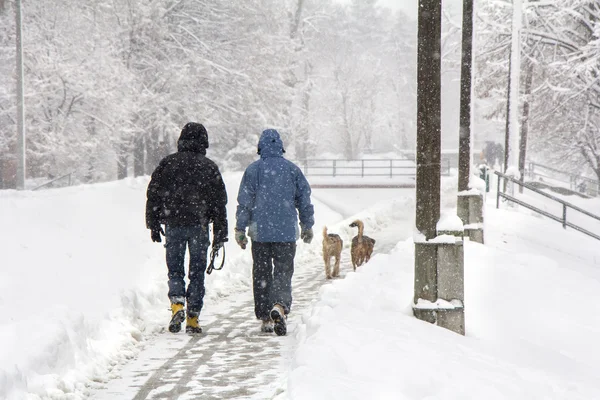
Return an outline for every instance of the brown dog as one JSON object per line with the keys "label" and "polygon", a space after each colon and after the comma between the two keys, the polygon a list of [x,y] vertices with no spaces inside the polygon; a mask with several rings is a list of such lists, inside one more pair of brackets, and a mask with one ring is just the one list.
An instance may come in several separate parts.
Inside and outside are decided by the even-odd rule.
{"label": "brown dog", "polygon": [[[326,225],[323,229],[323,257],[325,264],[325,270],[326,278],[329,279],[339,276],[340,260],[343,246],[343,242],[340,236],[336,234],[328,234]],[[331,270],[331,257],[335,257],[335,262],[334,267],[332,272]]]}
{"label": "brown dog", "polygon": [[351,245],[351,257],[354,270],[360,266],[364,263],[369,261],[371,257],[374,248],[375,240],[363,234],[364,228],[364,223],[360,220],[356,220],[349,225],[351,227],[358,227],[358,236],[353,237]]}

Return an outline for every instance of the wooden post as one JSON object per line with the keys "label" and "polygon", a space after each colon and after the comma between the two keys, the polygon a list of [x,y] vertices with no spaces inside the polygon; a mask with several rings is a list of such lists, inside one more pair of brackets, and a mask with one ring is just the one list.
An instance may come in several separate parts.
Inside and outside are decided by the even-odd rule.
{"label": "wooden post", "polygon": [[440,214],[441,130],[441,0],[419,0],[418,27],[418,49],[417,96],[417,143],[416,162],[417,166],[416,181],[416,227],[428,240],[436,237],[436,227]]}
{"label": "wooden post", "polygon": [[473,0],[463,0],[462,40],[461,88],[460,97],[460,116],[459,139],[458,181],[458,192],[469,190],[469,183],[471,159],[471,97],[472,75],[472,62],[473,8]]}
{"label": "wooden post", "polygon": [[[416,228],[426,241],[437,236],[437,224],[440,214],[441,130],[441,0],[419,0],[418,22],[417,87],[417,138],[416,161]],[[419,238],[415,243],[414,313],[417,318],[430,322],[435,322],[435,311],[417,307],[419,301],[437,302],[437,246]]]}

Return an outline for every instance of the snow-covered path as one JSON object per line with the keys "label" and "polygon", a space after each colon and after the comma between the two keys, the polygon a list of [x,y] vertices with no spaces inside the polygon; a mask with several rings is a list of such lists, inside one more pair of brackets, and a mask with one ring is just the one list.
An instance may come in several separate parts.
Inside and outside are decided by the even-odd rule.
{"label": "snow-covered path", "polygon": [[294,344],[295,321],[316,296],[319,288],[325,281],[319,262],[297,268],[293,283],[294,304],[289,321],[289,334],[285,338],[259,332],[259,321],[254,319],[251,292],[230,295],[221,302],[230,306],[207,304],[202,316],[204,333],[191,338],[184,333],[176,334],[165,332],[156,337],[137,358],[123,369],[120,378],[109,382],[107,389],[93,394],[92,399],[207,399],[272,398],[282,391],[286,374],[288,357]]}
{"label": "snow-covered path", "polygon": [[[598,298],[600,277],[597,242],[527,210],[503,206],[496,211],[494,198],[488,198],[486,214],[486,245],[465,243],[465,292],[467,335],[463,337],[419,321],[412,316],[414,247],[412,241],[414,210],[412,190],[314,190],[313,197],[316,212],[315,239],[312,244],[298,243],[294,284],[294,303],[287,337],[261,334],[253,314],[251,283],[251,253],[229,243],[225,268],[207,277],[207,291],[201,321],[206,333],[196,338],[164,332],[169,316],[163,247],[149,241],[142,214],[147,177],[131,180],[40,192],[0,192],[0,216],[7,228],[0,231],[5,263],[0,270],[0,310],[11,316],[0,323],[0,398],[9,400],[181,398],[310,399],[420,398],[441,399],[597,399],[600,392],[594,370],[600,359],[596,344],[600,326],[592,316],[600,313]],[[341,279],[325,281],[321,258],[321,230],[324,225],[345,239]],[[355,217],[364,221],[368,234],[376,239],[376,255],[355,273],[350,270],[348,245],[357,230],[348,226]],[[442,205],[443,219],[455,215],[455,181],[443,181]],[[239,183],[240,173],[225,176],[231,198]],[[584,209],[598,209],[599,199],[581,200]],[[233,217],[236,204],[231,200],[227,212]],[[15,306],[28,313],[14,313]]]}
{"label": "snow-covered path", "polygon": [[[325,279],[320,251],[320,231],[322,226],[316,225],[315,230],[316,240],[309,246],[299,242],[293,284],[293,306],[288,322],[288,335],[284,337],[261,333],[259,329],[260,322],[254,319],[252,293],[250,288],[238,289],[224,297],[216,299],[208,297],[201,315],[202,335],[191,337],[184,333],[172,334],[165,330],[144,345],[144,349],[132,360],[116,372],[119,377],[108,382],[105,388],[95,391],[90,398],[97,400],[120,399],[245,399],[286,398],[286,383],[289,367],[296,344],[296,328],[303,314],[309,312],[311,303],[317,299],[320,288],[330,283]],[[376,253],[385,253],[390,251],[400,239],[408,237],[412,231],[411,224],[407,223],[388,226],[377,226],[377,238]],[[362,209],[374,204],[373,197],[382,197],[382,191],[352,198],[346,198],[345,208],[339,217],[352,218]],[[332,197],[340,197],[340,192],[316,190],[313,195],[315,202],[329,204]],[[351,271],[351,265],[349,257],[349,240],[346,240],[342,258],[341,280]],[[345,238],[354,233],[345,220],[329,226],[335,231],[346,230]],[[371,214],[359,215],[362,218],[374,218]]]}

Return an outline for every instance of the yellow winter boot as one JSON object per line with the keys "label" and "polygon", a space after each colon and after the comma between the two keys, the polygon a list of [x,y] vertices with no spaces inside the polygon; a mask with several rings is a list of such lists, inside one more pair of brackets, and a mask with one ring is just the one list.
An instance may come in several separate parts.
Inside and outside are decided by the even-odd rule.
{"label": "yellow winter boot", "polygon": [[191,314],[193,315],[188,315],[186,322],[186,333],[191,334],[197,334],[202,333],[202,330],[198,322],[198,315],[195,315]]}
{"label": "yellow winter boot", "polygon": [[185,317],[184,305],[179,303],[172,303],[171,305],[172,317],[169,324],[168,328],[170,332],[175,333],[179,332],[181,329],[181,325],[184,321]]}

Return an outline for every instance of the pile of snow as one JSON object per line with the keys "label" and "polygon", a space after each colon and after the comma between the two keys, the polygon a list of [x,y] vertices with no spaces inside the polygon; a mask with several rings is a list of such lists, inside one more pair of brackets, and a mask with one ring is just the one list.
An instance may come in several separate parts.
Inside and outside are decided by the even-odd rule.
{"label": "pile of snow", "polygon": [[345,278],[322,287],[318,301],[311,311],[303,316],[297,335],[299,345],[293,360],[288,381],[288,397],[292,399],[494,399],[591,399],[600,396],[600,382],[597,378],[596,368],[600,359],[600,349],[596,344],[600,328],[598,293],[600,289],[600,253],[597,242],[573,231],[564,231],[559,224],[512,210],[495,210],[490,199],[486,214],[486,245],[467,242],[465,246],[465,283],[466,337],[418,320],[412,316],[414,265],[414,245],[412,240],[401,241],[390,254],[378,254],[367,264]]}
{"label": "pile of snow", "polygon": [[[152,243],[144,219],[145,195],[148,177],[115,182],[33,192],[0,191],[0,218],[3,222],[0,238],[3,244],[2,265],[0,272],[0,312],[5,316],[0,323],[0,399],[83,398],[95,387],[100,386],[114,375],[115,367],[135,356],[153,335],[163,331],[170,315],[164,249],[161,244]],[[251,291],[251,252],[237,247],[230,233],[225,268],[206,277],[206,303],[218,303],[226,297]],[[224,178],[229,198],[228,210],[229,230],[233,233],[237,193],[242,173],[225,173]],[[339,221],[342,217],[314,198],[316,223],[320,226]]]}
{"label": "pile of snow", "polygon": [[[360,217],[381,246],[377,255],[357,271],[323,286],[314,307],[303,316],[295,335],[298,346],[291,365],[286,396],[292,399],[427,398],[460,399],[477,398],[518,399],[545,398],[562,399],[597,398],[600,388],[594,371],[600,360],[600,349],[594,345],[600,331],[598,294],[600,290],[600,257],[597,242],[547,219],[532,216],[522,208],[495,210],[495,198],[488,196],[485,246],[467,242],[465,248],[465,297],[467,334],[465,338],[415,319],[412,315],[414,248],[412,241],[414,225],[414,195],[413,191],[321,189],[312,194],[316,212],[315,246],[299,246],[297,261],[299,266],[320,258],[319,235],[324,224],[347,239],[357,232],[348,223]],[[0,191],[0,216],[5,225],[0,235],[3,245],[3,267],[0,271],[0,309],[5,317],[0,323],[0,399],[82,398],[112,377],[116,366],[135,356],[154,334],[162,331],[169,314],[163,246],[151,242],[143,221],[147,177],[103,184],[34,192]],[[241,250],[232,242],[227,247],[227,266],[207,277],[207,301],[226,303],[251,288],[251,252]],[[442,225],[455,227],[456,180],[456,176],[442,180]],[[224,175],[229,195],[229,226],[233,230],[237,190],[241,172]],[[596,205],[583,200],[577,200],[583,208]]]}
{"label": "pile of snow", "polygon": [[160,249],[152,245],[145,230],[143,208],[143,186],[148,183],[141,180],[34,192],[0,191],[0,217],[4,225],[0,235],[3,246],[3,267],[0,271],[0,312],[5,316],[0,323],[0,398],[21,400],[27,391],[31,398],[58,397],[65,394],[80,395],[86,392],[86,385],[106,378],[106,373],[114,365],[135,354],[136,343],[140,341],[142,330],[148,334],[157,331],[156,310],[165,308],[163,287],[157,279],[165,272],[156,262]]}

